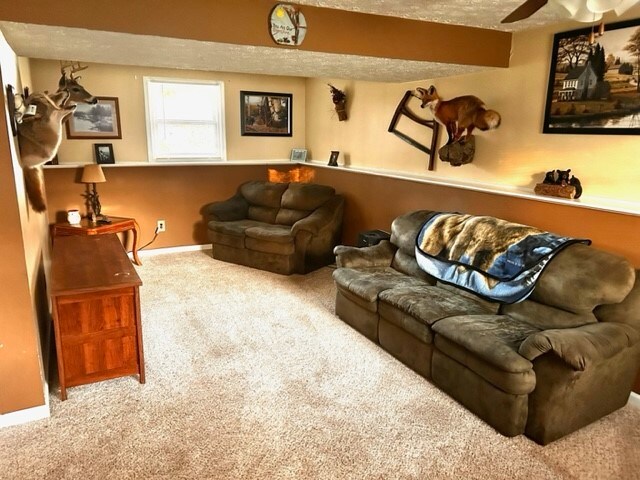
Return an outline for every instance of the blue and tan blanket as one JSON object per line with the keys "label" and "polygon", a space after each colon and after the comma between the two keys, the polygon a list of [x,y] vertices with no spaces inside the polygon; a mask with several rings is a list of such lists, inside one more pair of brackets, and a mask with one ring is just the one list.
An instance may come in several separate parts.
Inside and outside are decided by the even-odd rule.
{"label": "blue and tan blanket", "polygon": [[536,280],[553,256],[565,247],[573,243],[591,244],[590,240],[570,238],[488,216],[477,216],[452,213],[437,213],[424,223],[416,240],[416,257],[420,268],[443,282],[456,285],[487,299],[507,303],[515,303],[526,299],[534,289]]}

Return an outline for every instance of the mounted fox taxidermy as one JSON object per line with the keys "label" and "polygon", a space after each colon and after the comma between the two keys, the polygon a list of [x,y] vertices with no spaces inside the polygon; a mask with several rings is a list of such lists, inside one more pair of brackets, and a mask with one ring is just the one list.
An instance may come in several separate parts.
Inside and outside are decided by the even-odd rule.
{"label": "mounted fox taxidermy", "polygon": [[[445,161],[451,161],[452,165],[459,165],[471,162],[475,151],[475,143],[469,143],[472,138],[472,133],[475,128],[484,131],[498,128],[501,122],[501,116],[494,110],[487,109],[483,101],[477,97],[470,95],[456,97],[450,100],[443,100],[438,94],[434,85],[426,89],[418,87],[413,95],[421,100],[421,108],[428,107],[437,122],[445,126],[448,136],[448,141],[439,151],[441,159]],[[455,162],[451,160],[453,154]]]}
{"label": "mounted fox taxidermy", "polygon": [[97,103],[97,99],[76,82],[79,77],[74,78],[72,70],[68,75],[63,68],[58,88],[54,94],[42,93],[35,93],[27,96],[24,102],[24,110],[18,123],[17,129],[20,152],[20,162],[24,173],[27,196],[34,210],[40,212],[46,210],[42,165],[53,159],[56,155],[62,139],[62,125],[75,111],[77,102],[83,102],[92,104]]}

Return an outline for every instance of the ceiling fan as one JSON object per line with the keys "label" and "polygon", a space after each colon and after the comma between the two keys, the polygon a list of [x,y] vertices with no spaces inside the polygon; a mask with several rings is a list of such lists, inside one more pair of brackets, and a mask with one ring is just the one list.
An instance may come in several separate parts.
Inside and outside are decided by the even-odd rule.
{"label": "ceiling fan", "polygon": [[581,22],[595,22],[600,20],[605,12],[612,10],[619,16],[628,9],[638,3],[639,0],[526,0],[523,4],[502,20],[501,23],[511,23],[526,19],[538,11],[548,3],[553,6],[557,10],[563,12],[564,15]]}

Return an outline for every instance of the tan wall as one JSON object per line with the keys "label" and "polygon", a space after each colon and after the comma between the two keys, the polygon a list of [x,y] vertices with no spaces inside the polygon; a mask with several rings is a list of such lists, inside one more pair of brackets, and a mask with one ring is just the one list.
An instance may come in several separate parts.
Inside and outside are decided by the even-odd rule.
{"label": "tan wall", "polygon": [[[44,278],[44,265],[47,254],[47,228],[46,215],[34,213],[26,204],[22,172],[17,162],[16,141],[8,128],[6,102],[3,88],[0,94],[4,114],[0,115],[0,195],[0,209],[3,213],[3,227],[0,231],[0,285],[0,307],[2,312],[0,319],[0,415],[44,404],[44,377],[40,342],[45,340],[49,317]],[[9,83],[20,89],[17,58],[0,33],[0,68],[3,86]]]}
{"label": "tan wall", "polygon": [[[141,246],[153,238],[157,219],[166,220],[166,229],[149,248],[202,244],[208,243],[206,228],[201,211],[206,204],[231,197],[242,182],[257,179],[266,179],[266,167],[262,165],[205,165],[201,166],[172,166],[104,167],[104,173],[108,182],[98,185],[103,214],[136,218],[141,228]],[[52,222],[66,220],[66,210],[78,208],[85,212],[82,195],[86,186],[77,182],[81,174],[81,168],[45,169],[49,215]]]}
{"label": "tan wall", "polygon": [[[621,135],[576,135],[542,134],[542,128],[553,33],[562,30],[552,29],[533,30],[514,35],[510,68],[492,70],[474,74],[429,80],[407,84],[384,84],[333,79],[307,79],[307,146],[314,159],[327,160],[330,150],[340,150],[351,166],[394,170],[434,178],[487,183],[502,186],[526,187],[529,191],[543,179],[545,171],[570,168],[583,184],[585,196],[633,202],[640,213],[640,171],[637,160],[640,149],[640,137]],[[437,159],[435,172],[427,172],[428,156],[387,131],[393,114],[405,91],[420,86],[435,85],[444,99],[473,93],[502,115],[502,124],[496,131],[476,133],[476,154],[473,163],[458,168]],[[347,90],[349,121],[339,122],[330,102],[327,82]],[[428,146],[432,134],[424,127],[407,127],[418,133],[414,136]],[[416,101],[411,105],[415,112],[427,118],[431,118]],[[446,141],[446,131],[440,134],[440,146]]]}
{"label": "tan wall", "polygon": [[[300,78],[154,68],[95,64],[87,64],[90,68],[83,71],[80,83],[93,95],[117,97],[121,119],[122,139],[68,140],[65,134],[58,155],[60,163],[80,164],[94,163],[93,143],[112,143],[116,163],[144,162],[148,160],[143,80],[143,76],[224,81],[227,160],[284,159],[290,158],[291,149],[304,145],[306,133],[305,122],[305,80]],[[240,136],[240,90],[286,93],[293,93],[293,137],[268,137]],[[32,91],[55,91],[60,77],[60,65],[58,61],[31,59]]]}

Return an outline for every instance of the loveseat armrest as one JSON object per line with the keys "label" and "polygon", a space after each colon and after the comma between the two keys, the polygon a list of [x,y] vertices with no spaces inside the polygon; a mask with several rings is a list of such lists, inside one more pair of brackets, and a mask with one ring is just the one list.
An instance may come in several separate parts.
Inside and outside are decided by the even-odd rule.
{"label": "loveseat armrest", "polygon": [[309,232],[313,236],[317,236],[323,228],[328,228],[332,231],[338,231],[341,227],[342,223],[344,199],[341,195],[336,195],[314,211],[309,215],[296,222],[292,225],[292,235],[296,235],[298,231],[303,230]]}
{"label": "loveseat armrest", "polygon": [[608,359],[626,348],[635,345],[640,339],[640,333],[632,327],[626,324],[610,322],[600,322],[573,328],[547,330],[533,334],[526,338],[519,348],[519,353],[530,361],[550,351],[576,371],[583,371],[592,364]]}
{"label": "loveseat armrest", "polygon": [[349,268],[381,266],[386,267],[390,266],[397,248],[392,243],[387,240],[382,240],[379,244],[368,247],[358,247],[339,245],[334,248],[334,253],[336,256],[336,263],[337,267],[345,267]]}
{"label": "loveseat armrest", "polygon": [[249,204],[245,198],[240,193],[236,193],[234,196],[226,200],[211,203],[205,207],[205,210],[208,215],[210,220],[225,221],[230,221],[241,220],[247,218]]}

